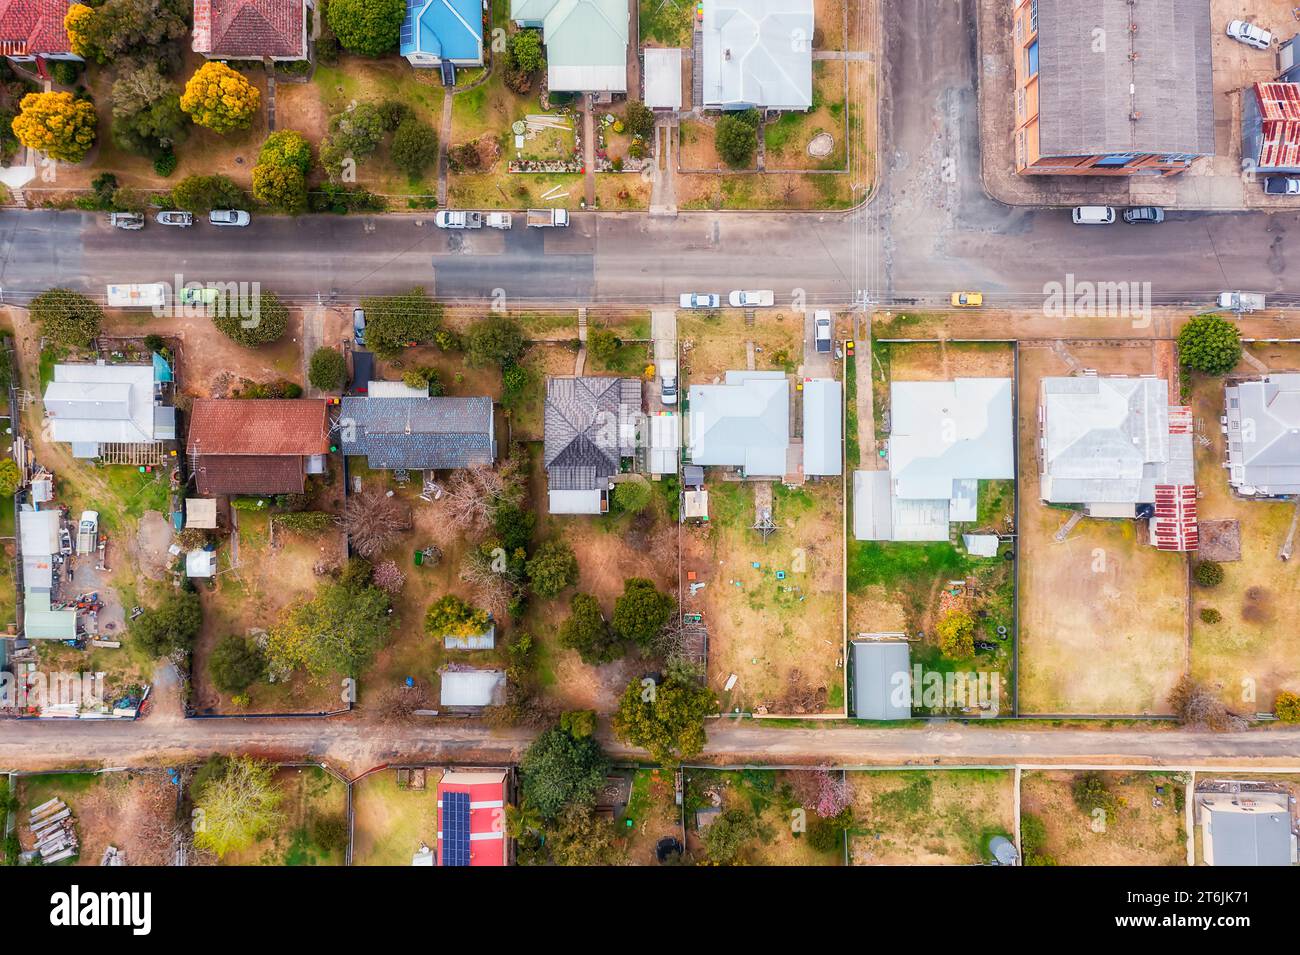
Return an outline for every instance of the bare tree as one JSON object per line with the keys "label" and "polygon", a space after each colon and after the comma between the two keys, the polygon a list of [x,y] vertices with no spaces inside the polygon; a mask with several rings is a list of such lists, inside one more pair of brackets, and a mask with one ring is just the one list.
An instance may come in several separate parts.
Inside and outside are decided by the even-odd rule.
{"label": "bare tree", "polygon": [[368,486],[359,493],[349,497],[345,503],[340,521],[349,536],[353,550],[361,556],[369,559],[378,556],[413,526],[410,508],[396,496],[389,496],[380,486]]}
{"label": "bare tree", "polygon": [[433,704],[429,689],[423,681],[417,681],[411,688],[404,685],[391,687],[379,698],[377,709],[379,722],[387,724],[400,724],[414,721],[416,710],[431,708]]}
{"label": "bare tree", "polygon": [[499,619],[506,614],[511,600],[515,592],[515,586],[506,575],[493,569],[489,558],[476,550],[467,555],[461,566],[460,578],[473,588],[473,602]]}
{"label": "bare tree", "polygon": [[372,578],[374,585],[392,594],[400,592],[406,580],[406,575],[394,561],[385,561],[374,566]]}
{"label": "bare tree", "polygon": [[1185,674],[1175,686],[1169,697],[1169,702],[1180,723],[1187,726],[1205,728],[1215,732],[1231,731],[1244,728],[1246,721],[1230,712],[1227,707],[1215,694],[1211,688],[1194,680]]}
{"label": "bare tree", "polygon": [[455,472],[449,483],[447,492],[441,500],[448,518],[454,526],[465,530],[483,531],[490,523],[493,510],[506,485],[504,473],[489,466],[478,465]]}

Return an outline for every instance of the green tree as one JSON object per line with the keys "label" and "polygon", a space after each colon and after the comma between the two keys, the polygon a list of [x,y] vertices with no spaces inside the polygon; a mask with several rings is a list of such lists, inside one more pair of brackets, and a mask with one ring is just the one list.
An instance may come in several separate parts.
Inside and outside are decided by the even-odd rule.
{"label": "green tree", "polygon": [[466,353],[469,364],[480,367],[499,365],[505,367],[516,363],[526,350],[527,346],[522,329],[515,321],[505,316],[495,315],[473,324],[467,334]]}
{"label": "green tree", "polygon": [[46,153],[52,158],[71,163],[81,163],[95,141],[97,118],[93,102],[75,99],[69,92],[54,91],[25,94],[20,103],[20,112],[11,122],[12,131],[18,141],[29,148]]}
{"label": "green tree", "polygon": [[577,651],[583,662],[593,666],[611,662],[620,656],[622,647],[605,620],[598,602],[589,594],[577,593],[570,599],[570,615],[559,628],[558,636],[561,646]]}
{"label": "green tree", "polygon": [[970,614],[959,610],[951,610],[942,617],[936,627],[940,647],[944,654],[953,658],[965,658],[974,655],[974,635],[975,623]]}
{"label": "green tree", "polygon": [[606,777],[608,761],[598,742],[591,736],[576,738],[556,725],[543,732],[526,750],[520,762],[521,794],[523,801],[534,808],[545,821],[553,819],[567,806],[590,806],[594,803]]}
{"label": "green tree", "polygon": [[199,848],[211,851],[220,857],[252,845],[275,830],[284,818],[280,810],[282,795],[274,780],[275,769],[272,765],[246,756],[221,758],[215,773],[196,787],[194,841]]}
{"label": "green tree", "polygon": [[460,598],[452,594],[447,594],[431,605],[426,614],[425,627],[426,633],[438,640],[446,636],[458,636],[463,637],[480,635],[486,632],[490,625],[490,617],[487,611],[473,607]]}
{"label": "green tree", "polygon": [[560,811],[555,824],[547,830],[551,862],[559,866],[578,866],[587,867],[620,865],[625,863],[626,851],[621,844],[619,830],[611,819],[603,818],[594,813],[590,806],[571,805]]}
{"label": "green tree", "polygon": [[757,133],[755,128],[741,118],[729,113],[720,118],[715,127],[715,147],[720,157],[732,168],[745,168],[751,164],[757,149]]}
{"label": "green tree", "polygon": [[0,497],[7,498],[12,498],[21,484],[21,474],[17,465],[11,458],[6,457],[0,463]]}
{"label": "green tree", "polygon": [[290,213],[301,212],[307,207],[307,178],[312,162],[311,144],[298,131],[283,130],[272,133],[264,142],[252,174],[252,194],[259,202]]}
{"label": "green tree", "polygon": [[655,761],[661,764],[669,764],[700,754],[706,741],[705,720],[716,711],[715,701],[709,689],[687,674],[670,671],[661,684],[646,686],[639,680],[633,680],[625,690],[613,721],[614,734],[625,743],[648,750]]}
{"label": "green tree", "polygon": [[576,711],[567,711],[561,714],[559,724],[560,728],[575,739],[580,739],[593,736],[596,729],[596,713],[592,710],[578,710]]}
{"label": "green tree", "polygon": [[330,0],[326,8],[326,19],[342,47],[352,52],[367,56],[379,56],[395,48],[398,43],[400,30],[406,11],[405,0]]}
{"label": "green tree", "polygon": [[675,603],[671,597],[658,591],[653,582],[644,578],[633,578],[626,580],[623,594],[616,600],[612,620],[612,627],[616,635],[625,640],[633,642],[647,649],[668,623]]}
{"label": "green tree", "polygon": [[704,843],[709,860],[720,865],[732,865],[742,860],[749,848],[760,836],[758,822],[752,813],[738,807],[725,810],[717,816],[705,832]]}
{"label": "green tree", "polygon": [[1217,586],[1223,581],[1225,575],[1221,564],[1208,560],[1197,561],[1194,571],[1194,578],[1197,584],[1203,587],[1210,588]]}
{"label": "green tree", "polygon": [[169,73],[181,63],[180,39],[189,37],[189,20],[192,4],[187,0],[104,0],[92,6],[72,5],[65,17],[65,28],[69,30],[73,51],[84,57],[101,62],[120,60],[132,62],[148,59],[160,62]]}
{"label": "green tree", "polygon": [[331,118],[329,131],[320,151],[321,163],[331,178],[337,180],[342,176],[346,161],[359,162],[373,154],[383,139],[385,131],[384,117],[378,106],[372,103],[361,103]]}
{"label": "green tree", "polygon": [[523,73],[530,74],[541,70],[545,64],[541,32],[534,29],[521,29],[510,35],[507,44],[510,60],[515,69]]}
{"label": "green tree", "polygon": [[576,558],[571,548],[562,539],[556,538],[542,544],[532,558],[528,560],[526,570],[533,592],[544,598],[554,597],[577,579],[578,569]]}
{"label": "green tree", "polygon": [[406,345],[427,342],[433,339],[441,327],[443,312],[442,305],[433,301],[423,287],[416,287],[406,294],[363,298],[361,304],[367,315],[366,341],[371,350],[382,358],[394,358]]}
{"label": "green tree", "polygon": [[200,602],[197,594],[187,591],[173,591],[157,607],[147,610],[130,625],[129,634],[150,657],[165,656],[177,651],[189,649],[201,628],[203,616]]}
{"label": "green tree", "polygon": [[215,647],[208,662],[208,670],[214,686],[223,693],[232,694],[241,693],[265,675],[266,663],[264,656],[254,640],[238,635],[229,635],[221,639]]}
{"label": "green tree", "polygon": [[371,585],[358,586],[339,583],[323,586],[312,601],[289,610],[269,632],[267,646],[268,665],[273,669],[293,669],[302,667],[315,676],[330,674],[354,674],[364,671],[390,637],[393,623],[389,594]]}
{"label": "green tree", "polygon": [[523,505],[520,500],[513,498],[497,501],[492,511],[493,529],[500,540],[500,544],[509,555],[526,550],[531,543],[536,523],[536,516]]}
{"label": "green tree", "polygon": [[323,391],[331,392],[341,390],[347,378],[347,365],[345,357],[334,348],[324,347],[317,349],[312,355],[309,365],[308,378],[312,386]]}
{"label": "green tree", "polygon": [[1190,319],[1179,332],[1177,341],[1181,363],[1191,369],[1210,375],[1223,375],[1232,370],[1241,359],[1242,349],[1239,330],[1233,323],[1218,316],[1210,315],[1199,315]]}
{"label": "green tree", "polygon": [[438,145],[437,136],[431,125],[413,116],[409,116],[401,121],[394,133],[390,151],[390,157],[395,165],[413,180],[421,178],[438,157]]}
{"label": "green tree", "polygon": [[258,163],[281,168],[295,169],[305,176],[310,171],[312,162],[312,151],[310,143],[301,133],[294,130],[279,130],[268,135],[259,152]]}
{"label": "green tree", "polygon": [[1092,815],[1101,810],[1109,814],[1113,813],[1117,804],[1116,798],[1111,791],[1104,775],[1096,770],[1077,774],[1072,784],[1072,799],[1078,809],[1085,814]]}
{"label": "green tree", "polygon": [[141,66],[124,68],[114,81],[111,94],[113,119],[111,130],[114,142],[122,149],[149,156],[160,156],[185,139],[189,120],[180,106],[179,89],[171,79],[164,75],[158,63],[150,62]]}
{"label": "green tree", "polygon": [[177,208],[196,213],[205,213],[214,209],[238,208],[245,204],[245,194],[238,184],[228,177],[220,174],[192,175],[180,180],[171,190],[171,202]]}
{"label": "green tree", "polygon": [[647,139],[653,134],[655,123],[655,116],[652,110],[639,101],[632,100],[627,103],[626,112],[626,128],[632,135]]}
{"label": "green tree", "polygon": [[40,326],[43,336],[58,346],[87,348],[98,336],[103,316],[102,308],[82,294],[61,288],[54,288],[35,296],[29,306],[30,318]]}
{"label": "green tree", "polygon": [[621,513],[635,514],[644,510],[650,503],[653,493],[648,481],[634,478],[617,484],[613,496],[613,506]]}
{"label": "green tree", "polygon": [[235,296],[220,296],[215,308],[213,320],[218,329],[239,344],[251,348],[277,341],[284,335],[288,324],[288,310],[275,293],[263,290],[258,297],[256,315],[246,315],[235,300]]}

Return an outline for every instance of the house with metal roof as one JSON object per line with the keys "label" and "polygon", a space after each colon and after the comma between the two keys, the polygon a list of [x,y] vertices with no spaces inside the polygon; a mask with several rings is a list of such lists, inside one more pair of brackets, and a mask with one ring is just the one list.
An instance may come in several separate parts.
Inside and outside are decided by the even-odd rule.
{"label": "house with metal roof", "polygon": [[331,427],[325,399],[197,399],[192,404],[186,454],[200,495],[278,494],[303,492],[306,475],[325,473]]}
{"label": "house with metal roof", "polygon": [[703,0],[702,45],[703,107],[710,109],[735,110],[753,108],[772,110],[808,110],[812,104],[812,41],[814,30],[814,0]]}
{"label": "house with metal roof", "polygon": [[889,720],[910,718],[912,697],[909,648],[900,635],[882,634],[853,641],[853,693],[853,716],[859,719]]}
{"label": "house with metal roof", "polygon": [[689,459],[695,465],[737,467],[748,477],[784,477],[788,472],[788,451],[790,447],[789,380],[781,371],[728,371],[721,385],[692,385],[689,390]]}
{"label": "house with metal roof", "polygon": [[1213,866],[1289,866],[1297,863],[1297,837],[1294,830],[1288,796],[1285,792],[1248,791],[1244,787],[1239,792],[1197,792],[1195,807],[1202,830],[1203,853],[1206,864]]}
{"label": "house with metal roof", "polygon": [[1224,466],[1228,469],[1229,483],[1237,493],[1247,496],[1274,497],[1300,494],[1300,374],[1273,374],[1258,379],[1230,382],[1225,388],[1225,412],[1223,428],[1226,435],[1227,457]]}
{"label": "house with metal roof", "polygon": [[313,5],[312,0],[194,0],[193,13],[192,49],[210,59],[269,59],[279,62],[301,61],[308,58],[308,22]]}
{"label": "house with metal roof", "polygon": [[544,439],[543,464],[547,472],[549,512],[559,514],[599,514],[607,511],[611,477],[621,472],[621,459],[635,456],[643,418],[641,384],[637,378],[589,377],[548,377],[544,414]]}
{"label": "house with metal roof", "polygon": [[407,0],[406,14],[399,35],[399,52],[415,67],[438,67],[445,63],[461,67],[480,66],[483,62],[483,30],[484,0]]}
{"label": "house with metal roof", "polygon": [[831,476],[841,474],[843,469],[843,432],[842,387],[839,381],[832,379],[810,379],[803,382],[803,471],[806,476]]}
{"label": "house with metal roof", "polygon": [[627,92],[627,64],[630,12],[626,0],[511,0],[510,17],[520,28],[541,28],[546,49],[548,89],[553,91],[606,93]]}
{"label": "house with metal roof", "polygon": [[496,457],[493,403],[490,397],[378,397],[372,392],[367,397],[342,397],[339,422],[343,454],[350,456],[365,456],[370,469],[442,470],[492,464]]}
{"label": "house with metal roof", "polygon": [[508,774],[506,770],[454,770],[443,775],[437,787],[437,850],[438,864],[444,866],[505,866],[508,861],[508,842],[502,820],[508,796],[507,790]]}
{"label": "house with metal roof", "polygon": [[70,444],[73,456],[79,458],[96,458],[108,447],[151,445],[176,438],[174,408],[160,402],[155,364],[62,364],[54,366],[54,378],[47,386],[42,398],[52,440]]}

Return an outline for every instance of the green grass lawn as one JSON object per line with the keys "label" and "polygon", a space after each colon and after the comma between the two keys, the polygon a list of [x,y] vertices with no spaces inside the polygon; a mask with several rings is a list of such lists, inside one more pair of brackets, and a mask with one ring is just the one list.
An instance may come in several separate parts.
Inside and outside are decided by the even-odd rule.
{"label": "green grass lawn", "polygon": [[687,0],[642,0],[639,7],[639,30],[642,41],[651,40],[668,47],[681,47],[690,45],[695,5]]}

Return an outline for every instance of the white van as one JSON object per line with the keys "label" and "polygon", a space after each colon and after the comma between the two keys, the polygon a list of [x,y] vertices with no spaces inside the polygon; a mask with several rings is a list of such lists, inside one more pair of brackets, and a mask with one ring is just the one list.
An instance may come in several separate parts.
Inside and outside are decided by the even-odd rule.
{"label": "white van", "polygon": [[1072,216],[1074,224],[1113,224],[1116,220],[1116,212],[1113,207],[1105,206],[1078,206],[1073,209]]}
{"label": "white van", "polygon": [[1220,292],[1218,299],[1218,308],[1240,313],[1246,313],[1265,310],[1266,304],[1265,294],[1241,291]]}

